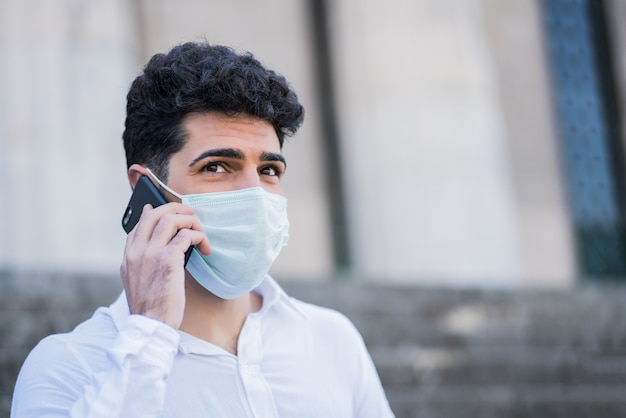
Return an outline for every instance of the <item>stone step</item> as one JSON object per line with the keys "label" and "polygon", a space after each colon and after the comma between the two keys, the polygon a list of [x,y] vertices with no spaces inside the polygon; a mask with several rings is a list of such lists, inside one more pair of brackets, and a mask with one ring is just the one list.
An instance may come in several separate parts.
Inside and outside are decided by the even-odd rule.
{"label": "stone step", "polygon": [[514,349],[494,347],[486,347],[466,349],[452,349],[445,347],[405,347],[370,347],[370,352],[378,370],[382,381],[386,387],[411,385],[418,387],[437,382],[444,384],[482,385],[511,384],[523,385],[564,384],[574,385],[585,384],[626,384],[626,351],[618,352],[590,352],[576,351],[568,348],[558,349],[519,347]]}
{"label": "stone step", "polygon": [[334,308],[349,316],[361,332],[367,344],[372,346],[385,345],[389,346],[406,345],[449,346],[453,347],[488,346],[574,347],[584,349],[600,348],[618,350],[626,347],[626,287],[591,288],[568,292],[461,291],[415,288],[382,288],[371,285],[355,284],[349,285],[332,283],[315,287],[302,285],[286,286],[289,292],[302,299]]}
{"label": "stone step", "polygon": [[575,387],[559,385],[534,385],[530,387],[512,385],[434,385],[427,388],[393,388],[386,391],[394,412],[398,418],[538,418],[626,418],[626,403],[624,399],[626,385],[580,385]]}

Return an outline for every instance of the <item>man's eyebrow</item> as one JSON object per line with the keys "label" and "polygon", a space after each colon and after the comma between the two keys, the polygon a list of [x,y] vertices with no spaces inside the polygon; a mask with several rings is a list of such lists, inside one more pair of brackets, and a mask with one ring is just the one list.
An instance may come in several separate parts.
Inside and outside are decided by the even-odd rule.
{"label": "man's eyebrow", "polygon": [[263,152],[260,157],[261,161],[277,161],[282,162],[285,167],[287,166],[286,160],[285,159],[283,155],[279,153],[267,152]]}
{"label": "man's eyebrow", "polygon": [[189,165],[189,167],[192,167],[200,161],[208,157],[219,157],[243,160],[244,156],[242,152],[236,149],[230,148],[223,148],[217,149],[208,150],[204,152],[194,159]]}

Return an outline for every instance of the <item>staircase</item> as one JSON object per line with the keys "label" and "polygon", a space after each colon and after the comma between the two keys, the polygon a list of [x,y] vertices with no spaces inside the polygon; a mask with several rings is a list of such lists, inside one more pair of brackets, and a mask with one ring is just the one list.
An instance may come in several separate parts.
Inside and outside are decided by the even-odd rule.
{"label": "staircase", "polygon": [[563,418],[593,417],[603,418],[626,417],[626,287],[588,287],[566,292],[536,292],[486,291],[387,287],[334,282],[328,285],[286,285],[291,295],[340,310],[350,317],[362,333],[377,367],[391,405],[397,417],[444,418],[538,417]]}
{"label": "staircase", "polygon": [[[287,292],[300,299],[337,309],[350,317],[361,332],[377,367],[392,408],[398,417],[443,418],[593,417],[603,418],[626,417],[626,286],[583,287],[567,292],[457,290],[373,285],[346,281],[336,281],[331,283],[283,284]],[[92,314],[96,307],[113,301],[121,289],[119,279],[108,277],[87,277],[0,272],[0,416],[8,416],[13,385],[20,365],[33,345],[45,335],[69,330]]]}

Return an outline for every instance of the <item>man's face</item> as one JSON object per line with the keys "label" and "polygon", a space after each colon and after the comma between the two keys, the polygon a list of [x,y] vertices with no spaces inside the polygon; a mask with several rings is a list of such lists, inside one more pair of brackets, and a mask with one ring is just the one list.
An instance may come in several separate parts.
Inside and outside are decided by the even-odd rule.
{"label": "man's face", "polygon": [[182,149],[171,156],[169,166],[168,186],[181,195],[236,190],[252,187],[263,187],[266,191],[282,195],[282,176],[286,168],[286,163],[281,153],[279,141],[275,131],[270,123],[244,115],[231,117],[218,113],[213,112],[189,116],[183,123],[187,133],[187,141]]}

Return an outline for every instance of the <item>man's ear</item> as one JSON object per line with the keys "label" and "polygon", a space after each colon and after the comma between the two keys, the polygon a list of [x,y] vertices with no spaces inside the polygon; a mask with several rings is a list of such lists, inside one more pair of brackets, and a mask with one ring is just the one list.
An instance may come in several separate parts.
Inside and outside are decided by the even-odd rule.
{"label": "man's ear", "polygon": [[128,178],[132,189],[134,190],[137,182],[141,176],[149,176],[146,167],[139,164],[134,164],[129,167],[128,172]]}

